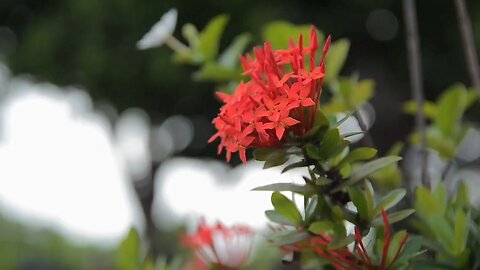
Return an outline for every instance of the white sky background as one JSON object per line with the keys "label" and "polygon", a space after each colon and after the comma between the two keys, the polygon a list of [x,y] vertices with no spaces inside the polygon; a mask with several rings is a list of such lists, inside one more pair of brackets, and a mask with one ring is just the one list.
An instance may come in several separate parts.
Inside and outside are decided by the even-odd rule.
{"label": "white sky background", "polygon": [[[98,243],[111,241],[116,242],[123,237],[132,224],[138,223],[136,203],[133,192],[127,181],[120,162],[116,156],[108,121],[103,115],[93,112],[90,98],[83,90],[73,89],[63,90],[49,84],[37,84],[23,78],[13,78],[0,84],[1,92],[6,93],[0,100],[0,207],[5,212],[30,224],[35,223],[59,229],[76,240],[98,241]],[[4,80],[6,70],[0,66]]]}

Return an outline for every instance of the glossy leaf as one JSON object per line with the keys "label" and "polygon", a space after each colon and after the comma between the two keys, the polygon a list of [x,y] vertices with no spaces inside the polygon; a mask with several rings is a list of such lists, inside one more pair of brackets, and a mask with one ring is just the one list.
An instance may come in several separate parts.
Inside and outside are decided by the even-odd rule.
{"label": "glossy leaf", "polygon": [[347,187],[355,184],[370,174],[380,169],[393,163],[397,162],[403,158],[396,156],[388,156],[371,161],[353,170],[350,176],[350,178],[336,188],[332,189],[331,193],[337,192]]}
{"label": "glossy leaf", "polygon": [[369,209],[364,193],[362,192],[360,188],[353,186],[348,188],[348,192],[349,196],[353,203],[356,207],[358,213],[363,220],[369,220],[369,213],[368,209]]}
{"label": "glossy leaf", "polygon": [[401,246],[403,241],[405,241],[405,240],[407,236],[408,238],[407,233],[405,230],[402,230],[398,232],[391,238],[389,249],[387,255],[387,265],[391,263],[399,250]]}
{"label": "glossy leaf", "polygon": [[308,222],[314,217],[315,212],[317,208],[318,202],[318,197],[319,196],[315,195],[310,198],[310,199],[305,210],[305,221]]}
{"label": "glossy leaf", "polygon": [[274,210],[268,210],[264,212],[266,213],[265,214],[270,221],[284,225],[294,226],[295,224],[291,221],[282,215],[278,213]]}
{"label": "glossy leaf", "polygon": [[284,149],[259,148],[254,151],[254,156],[256,160],[265,161],[264,168],[263,166],[264,169],[281,165],[288,161],[289,158],[288,155]]}
{"label": "glossy leaf", "polygon": [[382,210],[386,211],[398,203],[406,194],[406,190],[401,188],[402,189],[396,189],[391,191],[381,199],[375,207],[375,214],[380,214]]}
{"label": "glossy leaf", "polygon": [[348,235],[350,236],[339,238],[333,238],[329,245],[328,246],[329,249],[338,249],[346,246],[350,244],[355,241],[355,236],[353,235]]}
{"label": "glossy leaf", "polygon": [[309,231],[315,234],[318,234],[325,233],[333,229],[335,225],[333,222],[325,220],[326,221],[317,221],[312,223],[308,228]]}
{"label": "glossy leaf", "polygon": [[284,173],[290,170],[297,168],[304,167],[308,165],[306,161],[304,160],[297,162],[289,164],[290,165],[284,166],[286,167],[282,169],[281,173]]}
{"label": "glossy leaf", "polygon": [[318,156],[323,159],[325,159],[331,156],[335,151],[337,147],[340,143],[342,140],[338,128],[334,128],[328,130],[325,135],[321,145],[318,150]]}
{"label": "glossy leaf", "polygon": [[279,231],[271,234],[269,237],[270,242],[274,245],[279,246],[291,245],[305,240],[309,238],[310,236],[309,232],[303,231]]}
{"label": "glossy leaf", "polygon": [[343,167],[345,164],[350,163],[361,160],[368,160],[372,158],[376,155],[377,151],[376,149],[368,147],[361,147],[353,150],[336,166],[339,168]]}
{"label": "glossy leaf", "polygon": [[409,236],[409,238],[400,254],[400,255],[396,262],[398,264],[406,263],[407,262],[411,259],[425,252],[427,250],[421,250],[422,246],[422,237],[418,236]]}
{"label": "glossy leaf", "polygon": [[[413,209],[406,209],[396,212],[392,213],[387,215],[390,223],[391,224],[395,223],[402,220],[406,218],[415,212],[415,210]],[[383,226],[384,224],[382,217],[380,216],[372,221],[370,225],[374,227]]]}
{"label": "glossy leaf", "polygon": [[309,157],[317,160],[321,160],[322,159],[322,155],[321,157],[318,147],[312,144],[307,144],[306,147],[306,152],[308,156]]}
{"label": "glossy leaf", "polygon": [[254,188],[252,191],[288,191],[305,195],[313,194],[316,190],[313,186],[309,185],[302,185],[290,183],[273,183],[275,184],[271,184]]}
{"label": "glossy leaf", "polygon": [[297,225],[301,224],[303,220],[301,215],[296,206],[292,201],[285,196],[279,192],[274,192],[271,197],[271,201],[277,213],[278,213],[288,219],[293,223]]}

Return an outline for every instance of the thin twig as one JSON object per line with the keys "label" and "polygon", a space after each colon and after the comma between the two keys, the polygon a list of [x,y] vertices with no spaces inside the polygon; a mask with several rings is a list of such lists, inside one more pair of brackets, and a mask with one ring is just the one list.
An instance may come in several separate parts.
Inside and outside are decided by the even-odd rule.
{"label": "thin twig", "polygon": [[419,132],[420,136],[421,171],[421,178],[422,184],[428,188],[430,188],[430,180],[428,176],[428,153],[426,147],[426,134],[425,119],[423,107],[424,102],[422,70],[420,48],[416,10],[415,4],[415,0],[403,0],[403,7],[406,32],[406,37],[407,35],[406,43],[408,54],[409,71],[412,93],[412,95],[417,105],[417,111],[415,119],[417,132]]}
{"label": "thin twig", "polygon": [[471,81],[480,96],[480,70],[478,62],[478,58],[475,47],[472,27],[469,15],[467,11],[466,5],[464,0],[454,0],[457,12],[457,16],[459,28],[461,35],[463,44],[463,48],[468,71]]}
{"label": "thin twig", "polygon": [[155,183],[154,179],[156,171],[157,171],[161,164],[161,163],[152,161],[151,165],[151,169],[148,175],[143,179],[136,179],[133,182],[137,197],[141,204],[144,216],[146,223],[146,228],[145,235],[148,240],[148,255],[155,261],[160,251],[160,249],[157,242],[158,230],[153,220],[152,210],[154,198]]}

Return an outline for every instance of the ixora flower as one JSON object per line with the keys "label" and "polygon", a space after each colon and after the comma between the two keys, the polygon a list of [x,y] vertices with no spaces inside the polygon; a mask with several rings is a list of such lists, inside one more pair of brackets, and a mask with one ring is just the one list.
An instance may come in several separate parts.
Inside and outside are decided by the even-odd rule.
{"label": "ixora flower", "polygon": [[232,95],[218,92],[217,95],[225,104],[221,107],[220,112],[213,122],[218,132],[211,137],[209,143],[220,137],[221,142],[218,147],[219,154],[225,148],[227,161],[231,159],[231,154],[238,152],[242,161],[246,164],[246,149],[261,147],[279,147],[286,138],[285,134],[290,131],[299,136],[303,135],[313,127],[322,89],[322,85],[325,74],[325,58],[330,42],[330,37],[326,40],[319,65],[315,61],[319,45],[316,31],[313,25],[308,46],[304,46],[302,35],[296,45],[292,40],[288,50],[273,50],[268,40],[263,47],[253,49],[255,58],[249,55],[241,58],[244,74],[251,79],[247,82],[241,82]]}
{"label": "ixora flower", "polygon": [[[345,270],[349,269],[360,270],[390,270],[399,256],[408,239],[408,235],[406,232],[402,237],[397,247],[391,246],[391,234],[389,221],[385,211],[382,211],[382,216],[385,228],[382,253],[379,261],[376,265],[373,260],[369,255],[363,243],[361,234],[358,228],[355,228],[355,237],[356,241],[353,253],[346,247],[339,249],[329,249],[328,246],[331,241],[330,237],[326,235],[318,235],[309,239],[309,245],[314,251],[332,264],[336,270]],[[389,250],[392,248],[397,250]]]}
{"label": "ixora flower", "polygon": [[230,227],[225,227],[220,222],[212,226],[208,226],[203,219],[195,234],[183,236],[183,241],[186,245],[194,249],[195,251],[206,263],[219,266],[220,268],[235,269],[242,267],[247,263],[252,246],[254,235],[253,231],[249,227],[238,225]]}
{"label": "ixora flower", "polygon": [[153,25],[151,29],[142,37],[142,39],[137,42],[137,48],[142,50],[151,48],[163,45],[172,35],[175,29],[176,24],[177,20],[177,10],[173,8],[166,12],[157,23]]}

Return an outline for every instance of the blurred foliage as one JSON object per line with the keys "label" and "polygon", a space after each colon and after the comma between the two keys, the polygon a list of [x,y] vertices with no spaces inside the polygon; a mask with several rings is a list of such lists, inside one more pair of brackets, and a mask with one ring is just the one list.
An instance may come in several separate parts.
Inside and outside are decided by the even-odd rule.
{"label": "blurred foliage", "polygon": [[0,215],[0,269],[16,269],[27,270],[56,269],[60,270],[107,269],[114,269],[114,259],[112,250],[105,249],[101,249],[97,247],[74,244],[61,236],[53,230],[34,228],[10,220]]}
{"label": "blurred foliage", "polygon": [[[424,105],[423,110],[426,118],[431,121],[431,125],[427,128],[427,145],[438,152],[441,157],[447,159],[452,159],[456,157],[458,148],[464,137],[472,125],[464,122],[463,117],[467,109],[473,105],[478,100],[478,93],[473,89],[466,89],[464,85],[460,84],[456,84],[447,89],[441,94],[436,103],[427,101]],[[404,104],[404,110],[408,113],[415,114],[417,110],[417,104],[411,101]],[[419,133],[413,133],[410,138],[413,143],[418,144],[420,140]]]}

